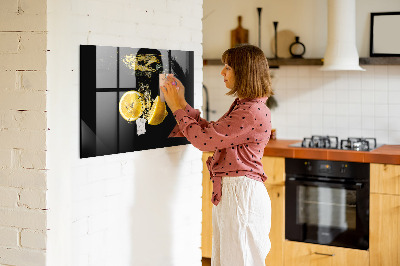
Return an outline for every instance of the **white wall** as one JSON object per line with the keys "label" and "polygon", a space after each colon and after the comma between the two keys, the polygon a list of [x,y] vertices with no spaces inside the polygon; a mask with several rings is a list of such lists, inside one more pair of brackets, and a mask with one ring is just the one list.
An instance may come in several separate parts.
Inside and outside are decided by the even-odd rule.
{"label": "white wall", "polygon": [[[289,44],[293,41],[288,41],[285,37],[295,35],[300,37],[300,41],[306,46],[306,52],[304,56],[307,58],[320,58],[324,56],[327,39],[327,0],[283,0],[279,1],[269,0],[255,0],[251,1],[231,0],[204,0],[203,36],[204,52],[204,58],[220,58],[222,53],[230,46],[230,31],[236,28],[238,24],[237,17],[242,15],[242,26],[249,30],[249,44],[258,45],[258,7],[262,7],[261,18],[261,47],[267,57],[274,56],[273,48],[274,44],[274,30],[273,21],[279,21],[277,30],[284,32],[281,39],[277,40]],[[377,12],[400,11],[400,2],[397,0],[384,0],[380,1],[372,0],[356,0],[356,39],[357,47],[360,57],[369,57],[370,12]],[[278,53],[283,49],[278,46]]]}
{"label": "white wall", "polygon": [[273,127],[277,129],[278,138],[298,139],[313,135],[330,135],[337,136],[341,139],[349,137],[376,137],[378,142],[382,144],[400,144],[400,66],[375,66],[365,65],[366,72],[341,71],[337,72],[322,72],[316,67],[282,67],[278,70],[274,70],[276,95],[279,107],[271,112]]}
{"label": "white wall", "polygon": [[[321,72],[318,66],[282,66],[278,69],[272,69],[274,91],[279,107],[272,112],[272,124],[277,130],[277,137],[283,139],[300,139],[314,135],[336,135],[340,138],[355,137],[376,137],[380,144],[400,144],[400,66],[389,66],[367,65],[364,72],[341,71],[337,72]],[[300,36],[307,48],[306,57],[323,57],[326,45],[326,23],[327,1],[267,1],[253,2],[229,1],[233,11],[227,10],[227,1],[215,1],[205,0],[203,25],[204,39],[204,58],[219,58],[223,51],[230,47],[229,31],[236,27],[236,16],[243,15],[243,27],[250,29],[250,43],[257,45],[258,20],[257,7],[261,6],[265,15],[262,19],[264,30],[262,36],[262,48],[267,56],[273,56],[272,51],[268,45],[273,40],[273,30],[272,21],[279,20],[278,30],[290,29]],[[361,57],[369,57],[369,12],[400,11],[400,1],[386,0],[378,2],[370,0],[366,1],[357,0],[357,10],[357,47]],[[204,66],[204,83],[208,88],[210,95],[210,109],[217,112],[210,115],[210,120],[216,120],[224,113],[232,102],[232,98],[225,96],[226,90],[220,75],[222,66]],[[222,38],[215,38],[216,34],[217,29]]]}
{"label": "white wall", "polygon": [[48,1],[48,89],[48,166],[49,170],[48,183],[49,226],[47,265],[54,265],[197,265],[201,264],[201,188],[202,174],[201,153],[189,145],[85,159],[79,159],[79,44],[126,47],[195,50],[195,107],[201,106],[202,62],[202,0],[154,0],[148,1],[134,0],[68,0],[66,1]]}
{"label": "white wall", "polygon": [[242,26],[249,31],[249,44],[258,45],[258,7],[262,7],[261,18],[261,48],[268,58],[273,55],[272,46],[273,48],[274,30],[273,21],[279,21],[277,31],[290,31],[301,37],[300,40],[306,45],[308,57],[317,57],[319,53],[323,50],[324,44],[327,37],[324,31],[327,25],[326,18],[327,14],[326,1],[316,0],[301,0],[303,1],[289,0],[274,1],[272,0],[255,0],[251,1],[231,0],[221,0],[217,1],[209,0],[204,0],[204,7],[203,29],[204,43],[204,58],[220,58],[222,53],[230,46],[230,31],[236,28],[238,24],[237,17],[242,15]]}
{"label": "white wall", "polygon": [[[272,110],[272,126],[277,129],[277,137],[281,139],[300,139],[314,135],[328,135],[337,136],[341,139],[349,137],[376,137],[378,142],[382,144],[400,144],[400,66],[375,65],[364,65],[365,72],[340,71],[336,72],[324,72],[319,70],[319,66],[282,66],[278,69],[270,70],[273,77],[272,82],[278,104],[278,108]],[[224,95],[227,91],[219,74],[222,66],[205,66],[204,71],[204,83],[208,87],[210,95],[210,109],[217,112],[210,114],[210,120],[216,120],[229,108],[233,98]]]}
{"label": "white wall", "polygon": [[32,4],[28,1],[0,1],[0,265],[44,265],[46,258],[46,225],[47,221],[46,200],[46,129],[46,35],[46,1],[40,0]]}

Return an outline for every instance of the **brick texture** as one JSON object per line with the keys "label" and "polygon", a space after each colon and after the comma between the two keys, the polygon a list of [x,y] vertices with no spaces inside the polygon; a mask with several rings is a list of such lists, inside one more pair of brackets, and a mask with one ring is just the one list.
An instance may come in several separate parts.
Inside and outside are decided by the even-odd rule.
{"label": "brick texture", "polygon": [[19,198],[18,191],[16,188],[4,187],[0,187],[0,207],[4,207],[11,208],[17,207],[17,205]]}
{"label": "brick texture", "polygon": [[[157,0],[143,1],[109,0],[93,1],[78,1],[50,1],[48,19],[48,83],[48,124],[47,139],[49,176],[48,177],[49,195],[56,190],[58,197],[66,200],[65,206],[70,206],[71,216],[52,205],[51,197],[48,201],[49,215],[54,215],[53,220],[62,220],[63,224],[49,224],[48,247],[58,246],[53,233],[62,229],[72,233],[65,240],[71,242],[72,265],[185,265],[200,265],[201,205],[201,153],[190,146],[173,147],[79,160],[79,133],[77,127],[79,104],[79,44],[121,47],[166,49],[194,51],[194,84],[196,99],[194,108],[202,105],[201,95],[202,87],[202,0]],[[55,265],[67,266],[61,258],[53,258],[49,260]],[[64,247],[56,247],[62,255],[67,252]]]}
{"label": "brick texture", "polygon": [[42,250],[46,249],[46,235],[45,231],[33,230],[23,229],[21,232],[21,246],[23,247],[37,249],[42,249]]}
{"label": "brick texture", "polygon": [[19,195],[20,199],[19,204],[26,207],[30,209],[45,209],[46,207],[46,191],[42,190],[41,190],[22,189]]}
{"label": "brick texture", "polygon": [[46,206],[46,132],[47,128],[46,99],[46,66],[47,40],[46,23],[47,1],[43,0],[34,1],[20,0],[1,0],[0,6],[0,134],[0,265],[45,265],[47,217]]}
{"label": "brick texture", "polygon": [[[0,86],[0,186],[0,265],[46,265],[46,256],[48,265],[145,265],[144,258],[151,257],[155,266],[170,261],[177,265],[195,265],[199,263],[200,253],[199,211],[181,209],[189,203],[200,204],[201,168],[195,162],[200,160],[200,152],[184,147],[173,147],[166,149],[139,152],[78,161],[79,81],[79,44],[85,44],[189,50],[195,51],[195,95],[201,95],[202,72],[202,53],[201,36],[202,0],[159,0],[145,1],[107,0],[59,1],[1,0],[0,5]],[[151,224],[157,229],[156,233],[146,230],[132,231],[132,228],[151,228],[144,226]],[[179,256],[165,248],[173,243],[181,251]],[[185,204],[179,204],[174,195],[179,194],[185,193]],[[174,220],[185,220],[185,216],[193,217],[193,221],[177,224]],[[46,254],[46,245],[51,245],[53,254]],[[197,239],[182,232],[195,231]],[[133,219],[132,214],[150,219]],[[196,98],[195,107],[201,105],[201,101]],[[56,141],[49,144],[49,135]],[[153,250],[161,250],[161,254],[154,254]],[[160,163],[156,168],[152,160]],[[51,203],[46,201],[49,197],[54,199]],[[59,243],[70,243],[66,247]],[[48,221],[56,222],[49,226]],[[150,248],[149,243],[157,244]],[[150,192],[143,188],[152,188]]]}
{"label": "brick texture", "polygon": [[8,228],[0,227],[0,247],[18,247],[19,243],[19,233],[18,229],[14,228]]}
{"label": "brick texture", "polygon": [[18,169],[0,169],[0,186],[6,186],[15,188],[19,188],[46,189],[46,174],[47,170],[27,169],[20,168]]}
{"label": "brick texture", "polygon": [[0,208],[0,226],[9,227],[27,228],[32,229],[38,229],[42,230],[46,229],[46,212],[37,210],[30,210],[23,208]]}
{"label": "brick texture", "polygon": [[22,265],[37,266],[41,266],[46,265],[45,252],[38,250],[22,249],[18,248],[0,247],[0,253],[1,263],[7,266],[10,265]]}

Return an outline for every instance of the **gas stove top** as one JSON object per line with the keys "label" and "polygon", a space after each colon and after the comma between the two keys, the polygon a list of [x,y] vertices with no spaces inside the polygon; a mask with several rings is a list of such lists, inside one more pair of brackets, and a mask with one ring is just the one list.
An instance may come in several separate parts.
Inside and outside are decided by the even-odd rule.
{"label": "gas stove top", "polygon": [[339,140],[338,136],[322,136],[314,135],[310,137],[305,137],[302,142],[297,143],[289,145],[293,147],[312,148],[335,149],[345,150],[366,151],[370,151],[382,145],[377,145],[376,138],[349,137],[350,138]]}

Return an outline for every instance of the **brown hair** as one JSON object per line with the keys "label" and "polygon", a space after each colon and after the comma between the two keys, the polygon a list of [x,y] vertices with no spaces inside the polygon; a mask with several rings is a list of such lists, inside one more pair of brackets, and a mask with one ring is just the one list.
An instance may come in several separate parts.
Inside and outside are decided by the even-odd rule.
{"label": "brown hair", "polygon": [[241,45],[234,48],[231,48],[225,51],[222,56],[222,62],[233,69],[235,76],[235,81],[234,88],[229,91],[226,95],[233,95],[240,98],[250,98],[252,99],[262,97],[268,97],[273,95],[269,70],[268,62],[262,50],[255,46],[251,45]]}

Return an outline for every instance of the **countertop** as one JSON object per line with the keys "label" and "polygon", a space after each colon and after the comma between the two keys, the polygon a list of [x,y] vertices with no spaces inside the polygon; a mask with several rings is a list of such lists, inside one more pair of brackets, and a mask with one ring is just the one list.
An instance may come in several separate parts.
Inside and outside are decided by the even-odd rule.
{"label": "countertop", "polygon": [[311,159],[322,160],[346,161],[353,162],[377,163],[390,164],[396,164],[400,165],[400,145],[383,145],[369,152],[363,151],[341,150],[327,149],[309,148],[291,147],[288,145],[302,141],[300,140],[270,140],[264,151],[264,156],[271,156],[291,158]]}

